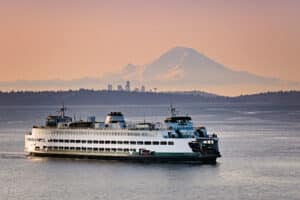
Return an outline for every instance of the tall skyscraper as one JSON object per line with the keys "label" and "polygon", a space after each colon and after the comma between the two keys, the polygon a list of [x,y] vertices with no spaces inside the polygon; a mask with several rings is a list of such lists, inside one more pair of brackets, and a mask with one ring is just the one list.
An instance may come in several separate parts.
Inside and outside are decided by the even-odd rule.
{"label": "tall skyscraper", "polygon": [[122,85],[118,85],[117,88],[118,91],[123,91],[123,89]]}
{"label": "tall skyscraper", "polygon": [[130,91],[130,81],[126,81],[125,89],[126,91]]}
{"label": "tall skyscraper", "polygon": [[140,89],[141,92],[145,92],[145,86],[143,84],[141,87],[141,91]]}
{"label": "tall skyscraper", "polygon": [[113,89],[113,88],[112,84],[108,84],[107,89],[108,91],[112,91]]}

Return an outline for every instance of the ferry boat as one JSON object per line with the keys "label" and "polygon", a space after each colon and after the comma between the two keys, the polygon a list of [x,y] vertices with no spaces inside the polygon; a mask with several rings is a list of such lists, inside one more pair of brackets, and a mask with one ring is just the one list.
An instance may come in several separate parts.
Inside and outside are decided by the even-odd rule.
{"label": "ferry boat", "polygon": [[217,158],[221,156],[219,151],[218,142],[219,140],[216,134],[208,134],[205,127],[194,127],[191,116],[183,116],[177,115],[175,108],[171,105],[171,116],[166,118],[163,123],[152,123],[148,122],[134,123],[126,122],[124,116],[121,112],[114,112],[108,113],[104,122],[97,122],[95,117],[90,117],[85,121],[75,121],[70,117],[65,115],[66,108],[63,106],[57,115],[48,116],[44,126],[33,126],[31,132],[25,135],[25,151],[28,156],[67,157],[72,157],[91,158],[121,160],[148,161],[168,161],[211,163],[215,163]]}

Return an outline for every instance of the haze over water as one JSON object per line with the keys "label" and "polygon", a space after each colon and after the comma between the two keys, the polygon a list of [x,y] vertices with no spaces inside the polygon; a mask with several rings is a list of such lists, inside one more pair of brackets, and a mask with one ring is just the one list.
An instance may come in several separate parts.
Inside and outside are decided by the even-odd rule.
{"label": "haze over water", "polygon": [[[158,163],[154,164],[108,161],[67,159],[27,158],[23,157],[24,135],[35,124],[43,124],[46,116],[56,111],[58,107],[54,106],[24,106],[0,107],[0,195],[1,199],[92,199],[225,199],[285,199],[294,200],[299,199],[300,193],[297,187],[300,183],[300,123],[300,105],[268,105],[212,104],[198,104],[176,105],[182,114],[190,114],[193,118],[195,125],[205,125],[209,131],[217,133],[220,138],[220,148],[222,156],[215,165],[167,164]],[[122,111],[128,121],[137,120],[162,121],[168,114],[168,105],[142,106],[69,106],[69,115],[84,119],[90,115],[95,115],[98,120],[103,120],[107,112],[114,111]]]}

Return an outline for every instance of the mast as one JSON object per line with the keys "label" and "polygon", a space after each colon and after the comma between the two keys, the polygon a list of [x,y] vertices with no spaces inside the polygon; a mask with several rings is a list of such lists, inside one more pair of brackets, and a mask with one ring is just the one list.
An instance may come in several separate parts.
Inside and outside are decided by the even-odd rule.
{"label": "mast", "polygon": [[176,117],[176,108],[172,106],[174,105],[172,104],[170,104],[170,107],[171,117]]}
{"label": "mast", "polygon": [[65,116],[65,112],[67,109],[64,104],[63,102],[62,109],[61,107],[59,111],[58,111],[61,117],[64,118]]}

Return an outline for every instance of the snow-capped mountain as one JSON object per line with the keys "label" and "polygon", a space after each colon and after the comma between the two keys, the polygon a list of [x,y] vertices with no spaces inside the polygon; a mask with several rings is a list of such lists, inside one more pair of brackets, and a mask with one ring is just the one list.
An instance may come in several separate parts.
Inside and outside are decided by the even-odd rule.
{"label": "snow-capped mountain", "polygon": [[131,80],[142,81],[156,87],[164,87],[168,88],[176,86],[177,89],[199,88],[205,86],[213,86],[242,84],[243,85],[277,84],[281,81],[278,79],[268,78],[252,74],[247,72],[235,71],[222,65],[203,55],[191,48],[181,47],[175,47],[163,54],[152,62],[143,66],[139,66],[131,64],[125,67],[123,71],[120,73],[121,79],[131,77]]}

